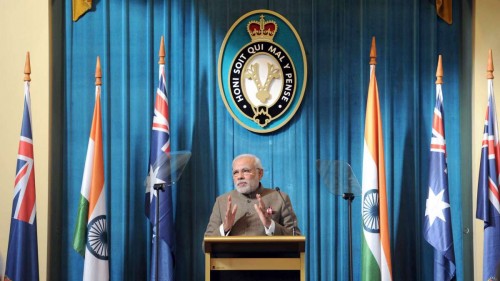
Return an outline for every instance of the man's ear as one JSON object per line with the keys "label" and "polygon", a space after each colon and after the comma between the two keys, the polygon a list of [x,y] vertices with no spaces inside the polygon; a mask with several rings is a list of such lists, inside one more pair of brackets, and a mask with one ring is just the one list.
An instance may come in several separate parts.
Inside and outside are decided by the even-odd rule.
{"label": "man's ear", "polygon": [[259,175],[259,180],[262,179],[262,178],[264,174],[264,170],[262,169],[258,169]]}

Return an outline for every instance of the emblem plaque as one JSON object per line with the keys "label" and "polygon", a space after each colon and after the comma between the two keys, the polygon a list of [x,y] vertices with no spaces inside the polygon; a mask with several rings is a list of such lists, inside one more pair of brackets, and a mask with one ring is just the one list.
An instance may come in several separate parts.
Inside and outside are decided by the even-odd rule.
{"label": "emblem plaque", "polygon": [[275,12],[267,10],[257,10],[248,13],[239,18],[233,25],[228,32],[221,47],[218,64],[218,75],[220,91],[225,105],[232,117],[241,125],[251,131],[258,133],[265,133],[272,132],[282,127],[294,116],[300,105],[305,91],[307,75],[307,65],[305,53],[301,40],[293,26],[282,16]]}

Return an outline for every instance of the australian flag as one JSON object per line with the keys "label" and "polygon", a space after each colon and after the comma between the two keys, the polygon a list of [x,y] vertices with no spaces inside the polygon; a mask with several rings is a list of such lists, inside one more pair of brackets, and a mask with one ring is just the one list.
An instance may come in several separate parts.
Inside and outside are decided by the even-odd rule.
{"label": "australian flag", "polygon": [[455,257],[454,252],[451,219],[450,202],[448,188],[448,182],[444,120],[443,99],[441,84],[436,84],[436,100],[432,128],[432,134],[430,152],[430,158],[428,196],[426,203],[424,230],[424,237],[434,249],[434,280],[451,280],[455,275]]}
{"label": "australian flag", "polygon": [[480,166],[478,182],[477,203],[476,218],[484,221],[484,243],[483,266],[483,280],[495,280],[495,267],[499,265],[500,261],[500,206],[499,183],[500,149],[498,139],[498,132],[493,85],[493,80],[488,78],[488,107],[486,113],[482,145]]}
{"label": "australian flag", "polygon": [[[171,188],[165,186],[164,191],[160,191],[154,190],[154,185],[168,183],[166,162],[167,156],[170,152],[169,106],[167,96],[164,64],[160,64],[159,69],[159,86],[157,87],[152,128],[149,170],[146,186],[146,197],[145,199],[146,213],[153,227],[152,247],[151,270],[151,280],[174,280],[174,239],[173,208]],[[159,196],[159,224],[156,226],[156,214],[157,196]],[[156,235],[159,231],[159,242],[156,246]],[[158,278],[155,276],[158,271]]]}
{"label": "australian flag", "polygon": [[6,267],[5,280],[21,281],[39,280],[37,241],[36,206],[35,177],[33,143],[31,124],[31,114],[29,81],[25,81],[24,92],[24,109],[18,153],[15,181],[13,202]]}

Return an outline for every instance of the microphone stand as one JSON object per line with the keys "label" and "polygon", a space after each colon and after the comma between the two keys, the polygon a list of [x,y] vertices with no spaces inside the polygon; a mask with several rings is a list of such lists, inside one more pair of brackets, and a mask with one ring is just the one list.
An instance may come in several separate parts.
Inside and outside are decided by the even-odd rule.
{"label": "microphone stand", "polygon": [[362,196],[361,187],[349,163],[339,160],[322,160],[320,159],[316,161],[319,174],[329,192],[337,196],[340,196],[348,202],[348,237],[349,273],[348,271],[349,279],[347,280],[353,281],[353,268],[352,235],[352,202],[356,196]]}
{"label": "microphone stand", "polygon": [[353,279],[353,275],[352,270],[353,272],[352,255],[352,221],[351,223],[352,217],[351,213],[352,205],[352,201],[353,201],[355,197],[353,193],[343,193],[342,198],[346,200],[348,200],[348,232],[349,252],[349,280],[352,281]]}
{"label": "microphone stand", "polygon": [[160,234],[159,221],[159,216],[160,196],[160,192],[158,191],[165,192],[165,187],[164,189],[165,184],[163,183],[156,183],[158,184],[154,184],[153,189],[156,190],[157,199],[156,197],[155,226],[156,233],[155,240],[155,247],[156,251],[155,260],[155,280],[158,280],[159,268],[159,238]]}
{"label": "microphone stand", "polygon": [[[154,250],[156,252],[154,264],[156,266],[153,274],[155,274],[155,280],[159,280],[159,271],[160,237],[160,193],[167,191],[164,189],[173,187],[176,182],[180,179],[181,175],[189,160],[192,152],[186,151],[174,152],[162,153],[153,165],[158,171],[155,179],[160,179],[163,183],[154,183],[152,188],[156,191],[156,195],[155,222],[155,226],[156,236],[154,240],[156,244]],[[145,181],[148,182],[148,177]]]}

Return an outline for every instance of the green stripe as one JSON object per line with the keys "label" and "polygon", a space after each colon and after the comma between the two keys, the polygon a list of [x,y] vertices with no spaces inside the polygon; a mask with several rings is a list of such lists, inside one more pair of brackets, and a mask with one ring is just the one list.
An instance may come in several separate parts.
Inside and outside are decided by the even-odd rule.
{"label": "green stripe", "polygon": [[366,241],[366,238],[363,234],[362,245],[362,280],[365,281],[376,281],[381,280],[381,272],[377,262]]}
{"label": "green stripe", "polygon": [[87,231],[88,217],[89,202],[87,200],[84,196],[80,196],[79,209],[75,229],[73,240],[73,247],[80,255],[85,256],[86,235]]}

